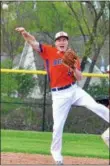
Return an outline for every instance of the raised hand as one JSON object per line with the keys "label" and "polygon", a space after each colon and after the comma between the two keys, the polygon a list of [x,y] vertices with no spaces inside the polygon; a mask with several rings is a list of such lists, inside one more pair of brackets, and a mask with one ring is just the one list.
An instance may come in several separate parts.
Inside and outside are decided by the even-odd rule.
{"label": "raised hand", "polygon": [[15,30],[18,32],[20,32],[20,33],[23,37],[25,41],[26,41],[33,47],[35,47],[37,43],[37,42],[34,36],[28,33],[25,29],[26,28],[21,27],[17,27]]}
{"label": "raised hand", "polygon": [[25,31],[25,28],[21,27],[17,27],[15,30],[21,33]]}

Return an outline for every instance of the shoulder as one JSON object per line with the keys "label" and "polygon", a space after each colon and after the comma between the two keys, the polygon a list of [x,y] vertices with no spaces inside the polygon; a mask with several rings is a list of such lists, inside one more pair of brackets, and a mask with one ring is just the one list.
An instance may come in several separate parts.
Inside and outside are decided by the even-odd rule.
{"label": "shoulder", "polygon": [[50,51],[55,51],[57,49],[52,45],[44,44],[40,43],[40,48],[41,52],[44,52],[47,51],[45,52]]}
{"label": "shoulder", "polygon": [[51,55],[56,54],[56,48],[54,46],[46,44],[39,44],[40,51],[40,55],[44,58],[42,59],[47,59],[51,58]]}
{"label": "shoulder", "polygon": [[43,43],[39,43],[40,47],[50,49],[54,48],[53,49],[55,48],[51,45]]}

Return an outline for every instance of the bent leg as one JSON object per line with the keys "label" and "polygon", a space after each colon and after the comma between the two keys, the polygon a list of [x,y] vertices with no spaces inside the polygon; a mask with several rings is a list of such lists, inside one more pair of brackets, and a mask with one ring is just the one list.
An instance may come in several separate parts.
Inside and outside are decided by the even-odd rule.
{"label": "bent leg", "polygon": [[[89,109],[95,113],[107,122],[109,123],[109,109],[103,105],[98,103],[85,91],[79,87],[78,86],[76,92],[75,96],[76,94],[76,98],[75,102],[73,99],[72,104],[79,106],[83,106]],[[109,148],[109,140],[110,142],[109,133],[109,127],[101,136],[104,141]]]}
{"label": "bent leg", "polygon": [[79,106],[83,106],[89,109],[95,113],[107,122],[109,123],[109,109],[105,106],[96,102],[88,93],[79,87],[77,87],[77,93],[79,94],[79,98],[77,98],[77,100],[73,103],[72,104]]}

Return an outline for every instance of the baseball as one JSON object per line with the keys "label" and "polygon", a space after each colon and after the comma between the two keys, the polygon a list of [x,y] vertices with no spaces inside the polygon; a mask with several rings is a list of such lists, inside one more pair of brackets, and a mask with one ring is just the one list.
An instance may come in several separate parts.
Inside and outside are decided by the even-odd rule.
{"label": "baseball", "polygon": [[8,5],[7,4],[3,4],[2,7],[3,10],[8,10]]}

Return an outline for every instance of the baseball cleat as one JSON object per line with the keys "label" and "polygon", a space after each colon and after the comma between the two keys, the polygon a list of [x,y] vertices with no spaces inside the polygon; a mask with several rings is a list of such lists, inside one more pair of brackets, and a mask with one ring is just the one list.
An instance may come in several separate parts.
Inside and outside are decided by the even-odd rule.
{"label": "baseball cleat", "polygon": [[56,165],[63,165],[63,162],[61,161],[56,161]]}
{"label": "baseball cleat", "polygon": [[107,146],[109,147],[110,138],[109,135],[109,127],[101,136],[101,137]]}

